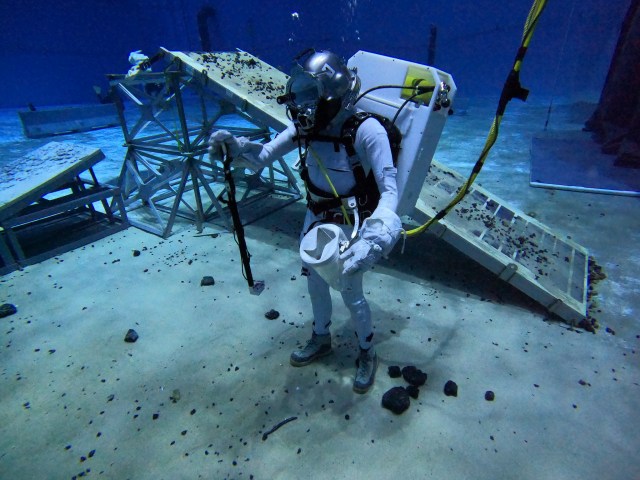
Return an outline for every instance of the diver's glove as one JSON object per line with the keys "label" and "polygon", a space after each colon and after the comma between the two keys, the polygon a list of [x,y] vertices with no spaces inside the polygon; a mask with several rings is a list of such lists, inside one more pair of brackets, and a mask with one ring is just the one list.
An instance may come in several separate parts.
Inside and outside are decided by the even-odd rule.
{"label": "diver's glove", "polygon": [[345,275],[352,275],[360,271],[365,271],[372,267],[382,256],[382,248],[371,241],[360,238],[348,248],[345,252],[340,255],[340,258],[343,262],[343,269],[342,273]]}
{"label": "diver's glove", "polygon": [[403,229],[401,221],[397,214],[387,207],[379,206],[370,217],[365,220],[359,234],[358,240],[339,256],[343,263],[343,274],[348,275],[354,274],[359,271],[365,271],[373,266],[383,256],[387,256],[396,244]]}
{"label": "diver's glove", "polygon": [[247,168],[256,171],[265,166],[259,157],[263,145],[257,142],[252,142],[245,137],[236,137],[226,130],[217,130],[210,136],[208,152],[211,161],[219,160],[223,160],[223,152],[222,145],[226,145],[227,153],[232,159],[234,167]]}
{"label": "diver's glove", "polygon": [[125,77],[129,78],[136,75],[142,71],[150,71],[151,69],[149,62],[149,58],[140,50],[130,52],[128,60],[132,66]]}

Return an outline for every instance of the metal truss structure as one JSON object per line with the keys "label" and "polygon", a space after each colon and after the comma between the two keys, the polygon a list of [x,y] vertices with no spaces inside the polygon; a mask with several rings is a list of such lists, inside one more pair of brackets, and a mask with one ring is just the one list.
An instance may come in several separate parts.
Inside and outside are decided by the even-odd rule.
{"label": "metal truss structure", "polygon": [[[221,80],[226,77],[223,67],[200,71],[168,51],[162,50],[157,57],[164,63],[162,72],[141,71],[133,76],[109,75],[110,93],[116,105],[124,136],[127,151],[119,179],[119,185],[131,225],[165,238],[171,236],[178,216],[194,223],[200,232],[205,222],[221,223],[226,229],[233,230],[226,205],[229,193],[226,185],[221,161],[211,160],[207,153],[209,134],[215,129],[225,129],[236,135],[241,135],[257,141],[267,142],[274,132],[267,123],[243,109],[243,98],[229,92],[232,87]],[[243,224],[249,223],[301,198],[301,193],[291,169],[282,158],[257,173],[236,167],[233,172]],[[228,57],[236,70],[235,77],[251,83],[251,73],[242,71],[243,67],[257,64],[257,58],[235,65],[232,52]],[[280,72],[262,63],[264,72]],[[239,113],[243,121],[237,121]]]}

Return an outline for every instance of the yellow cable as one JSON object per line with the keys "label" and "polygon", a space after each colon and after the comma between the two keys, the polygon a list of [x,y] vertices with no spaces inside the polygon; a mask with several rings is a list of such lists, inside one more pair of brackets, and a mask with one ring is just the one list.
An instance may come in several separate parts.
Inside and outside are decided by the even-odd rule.
{"label": "yellow cable", "polygon": [[[501,122],[504,114],[498,112],[505,110],[500,108],[494,119],[486,140],[484,147],[471,173],[466,181],[461,187],[454,198],[449,204],[423,225],[404,232],[404,236],[413,236],[422,233],[426,230],[434,223],[441,219],[458,204],[468,192],[480,171],[490,151],[497,139]],[[534,0],[526,21],[523,34],[523,38],[511,72],[519,73],[524,55],[528,47],[540,16],[546,4],[547,0]],[[507,84],[505,83],[503,94]]]}
{"label": "yellow cable", "polygon": [[340,207],[346,222],[350,227],[352,225],[349,217],[340,197],[331,181],[329,176],[318,154],[308,145],[307,149],[313,155],[317,162],[334,195],[340,202]]}

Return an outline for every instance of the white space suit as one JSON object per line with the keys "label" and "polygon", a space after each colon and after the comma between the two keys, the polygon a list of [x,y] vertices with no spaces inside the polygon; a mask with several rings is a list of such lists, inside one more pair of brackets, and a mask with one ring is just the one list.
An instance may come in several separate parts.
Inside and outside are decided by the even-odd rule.
{"label": "white space suit", "polygon": [[[358,127],[354,141],[355,156],[349,157],[342,145],[337,152],[335,142],[314,140],[314,135],[339,138],[344,121],[355,113],[354,102],[360,79],[330,52],[314,52],[301,68],[303,73],[319,84],[318,97],[335,101],[333,116],[324,114],[324,121],[318,121],[323,114],[318,112],[318,98],[313,98],[310,104],[295,103],[304,96],[296,91],[295,71],[287,87],[293,120],[289,127],[267,144],[251,142],[241,137],[235,138],[227,131],[217,131],[212,135],[210,153],[215,156],[221,143],[225,143],[234,161],[233,165],[247,167],[257,171],[289,152],[299,147],[300,136],[305,137],[307,182],[325,192],[346,196],[353,191],[356,181],[353,171],[354,164],[359,161],[366,172],[372,171],[380,194],[380,200],[372,215],[361,224],[358,237],[340,257],[343,262],[343,275],[340,293],[351,315],[360,350],[354,388],[357,393],[364,393],[372,386],[377,366],[377,357],[372,347],[373,333],[370,308],[363,294],[363,273],[384,255],[390,252],[402,231],[401,221],[395,213],[397,202],[396,172],[386,130],[375,118],[368,118]],[[329,284],[312,268],[307,268],[309,293],[314,317],[312,338],[304,349],[293,353],[290,362],[295,366],[305,365],[331,351],[329,328],[331,323],[332,305]],[[308,207],[300,239],[315,225],[325,222],[343,223],[345,210],[339,207],[315,213]],[[317,206],[324,201],[310,193],[307,198]]]}

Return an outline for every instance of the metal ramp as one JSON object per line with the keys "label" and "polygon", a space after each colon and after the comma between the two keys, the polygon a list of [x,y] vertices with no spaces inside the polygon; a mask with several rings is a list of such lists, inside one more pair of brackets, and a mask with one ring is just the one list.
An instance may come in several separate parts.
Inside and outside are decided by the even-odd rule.
{"label": "metal ramp", "polygon": [[[100,184],[93,170],[93,166],[105,157],[100,149],[70,143],[50,142],[29,154],[0,168],[0,184],[4,185],[0,193],[0,275],[92,242],[128,227],[127,219],[119,189],[113,186]],[[120,218],[116,218],[111,208],[116,208]]]}
{"label": "metal ramp", "polygon": [[[457,206],[443,219],[431,227],[432,232],[506,281],[569,323],[577,324],[586,317],[588,278],[588,251],[576,243],[561,237],[546,226],[513,207],[481,187],[473,185],[469,192]],[[412,218],[421,224],[426,222],[451,201],[466,180],[463,176],[437,162],[433,161]]]}
{"label": "metal ramp", "polygon": [[162,52],[187,73],[200,81],[211,91],[223,97],[251,120],[279,131],[287,127],[288,121],[284,107],[276,102],[276,97],[284,93],[284,89],[288,79],[287,75],[245,51],[206,53],[171,51],[161,48]]}
{"label": "metal ramp", "polygon": [[[569,323],[579,323],[586,315],[588,253],[586,249],[567,239],[562,239],[550,229],[478,186],[473,186],[470,192],[448,216],[433,226],[431,231],[529,296]],[[168,55],[181,63],[189,74],[203,82],[211,82],[209,88],[232,103],[238,111],[277,131],[283,130],[288,122],[284,108],[276,103],[276,98],[286,81],[287,76],[245,52],[205,54],[164,51]],[[424,223],[449,202],[467,178],[433,160],[428,174],[411,217],[415,222]]]}

